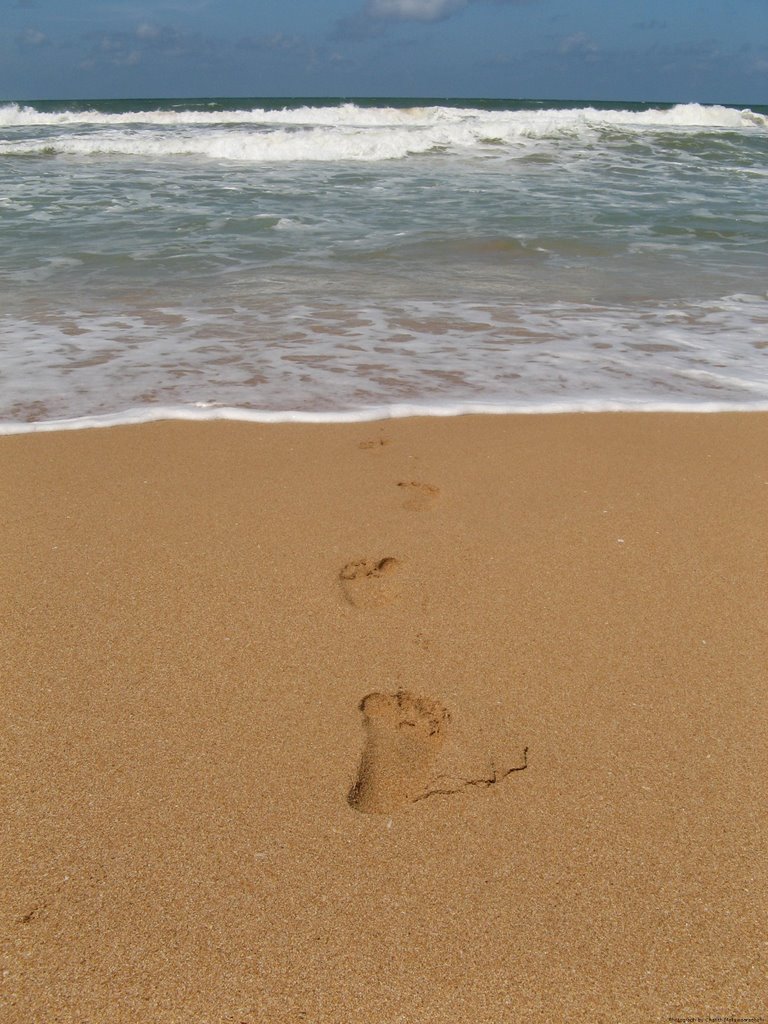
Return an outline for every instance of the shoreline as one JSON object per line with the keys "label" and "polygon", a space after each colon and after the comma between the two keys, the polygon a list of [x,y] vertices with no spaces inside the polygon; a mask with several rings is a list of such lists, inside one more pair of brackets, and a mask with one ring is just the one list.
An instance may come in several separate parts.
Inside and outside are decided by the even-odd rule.
{"label": "shoreline", "polygon": [[0,421],[0,437],[42,433],[138,426],[165,422],[210,423],[225,422],[263,425],[306,425],[329,426],[386,422],[394,420],[451,419],[456,417],[491,416],[505,417],[635,415],[711,415],[720,414],[747,415],[768,413],[768,402],[755,402],[749,405],[729,402],[651,402],[639,398],[634,402],[610,402],[602,400],[506,406],[483,403],[461,403],[433,406],[404,403],[353,410],[321,411],[283,410],[255,410],[239,407],[152,406],[109,413],[36,421]]}
{"label": "shoreline", "polygon": [[[328,424],[163,421],[103,430],[36,431],[0,437],[3,543],[0,799],[10,825],[0,840],[0,952],[7,1019],[205,1024],[414,1020],[418,1024],[575,1021],[638,1024],[687,1016],[765,1016],[761,846],[765,839],[766,513],[768,509],[768,412],[638,412],[396,418]],[[387,718],[397,694],[410,739],[393,754]],[[367,771],[400,758],[372,796]]]}

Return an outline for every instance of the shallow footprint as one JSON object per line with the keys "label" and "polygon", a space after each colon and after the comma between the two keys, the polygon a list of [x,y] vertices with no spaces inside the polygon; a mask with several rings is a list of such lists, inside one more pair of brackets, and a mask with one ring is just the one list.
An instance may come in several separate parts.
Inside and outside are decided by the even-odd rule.
{"label": "shallow footprint", "polygon": [[378,449],[391,443],[390,439],[382,437],[379,438],[366,440],[359,442],[358,447],[364,450],[371,450]]}
{"label": "shallow footprint", "polygon": [[430,507],[438,496],[440,492],[439,488],[432,484],[415,481],[401,481],[396,485],[402,489],[407,498],[402,507],[411,511],[421,511]]}
{"label": "shallow footprint", "polygon": [[339,578],[344,596],[354,607],[378,607],[391,603],[399,594],[394,578],[400,569],[400,562],[392,557],[386,557],[378,560],[366,559],[347,563],[340,571]]}
{"label": "shallow footprint", "polygon": [[443,744],[450,715],[446,708],[438,702],[401,690],[394,694],[371,693],[358,705],[363,715],[366,738],[357,776],[348,798],[351,806],[364,813],[388,813],[405,804],[421,799],[429,793],[435,759]]}

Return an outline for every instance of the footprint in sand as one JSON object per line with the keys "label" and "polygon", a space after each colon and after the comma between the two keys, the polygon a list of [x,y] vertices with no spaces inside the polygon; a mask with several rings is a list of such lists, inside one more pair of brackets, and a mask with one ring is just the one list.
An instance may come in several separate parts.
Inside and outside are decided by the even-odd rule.
{"label": "footprint in sand", "polygon": [[358,447],[363,450],[375,450],[390,444],[392,442],[387,438],[381,437],[379,438],[366,440],[359,443]]}
{"label": "footprint in sand", "polygon": [[438,773],[436,763],[445,740],[450,714],[440,702],[416,696],[407,691],[401,690],[393,694],[371,693],[359,704],[365,730],[365,742],[355,782],[347,798],[351,806],[363,813],[380,814],[390,813],[403,805],[437,795],[450,795],[474,787],[487,788],[501,781],[512,773],[526,769],[528,748],[524,748],[520,764],[510,764],[506,755],[501,762],[488,758],[487,767],[467,778],[462,775]]}
{"label": "footprint in sand", "polygon": [[391,603],[399,594],[395,579],[399,571],[401,563],[393,557],[385,557],[379,560],[369,559],[349,562],[340,570],[339,578],[344,595],[352,606],[363,608],[378,607]]}
{"label": "footprint in sand", "polygon": [[405,690],[392,695],[373,693],[365,697],[359,706],[363,716],[366,738],[356,780],[349,795],[349,803],[363,813],[387,813],[406,803],[416,801],[428,791],[435,759],[443,743],[449,715],[445,707],[436,701],[417,697]]}
{"label": "footprint in sand", "polygon": [[397,485],[403,492],[406,497],[402,507],[411,511],[422,511],[428,508],[434,503],[440,492],[439,488],[431,484],[415,481],[400,481]]}

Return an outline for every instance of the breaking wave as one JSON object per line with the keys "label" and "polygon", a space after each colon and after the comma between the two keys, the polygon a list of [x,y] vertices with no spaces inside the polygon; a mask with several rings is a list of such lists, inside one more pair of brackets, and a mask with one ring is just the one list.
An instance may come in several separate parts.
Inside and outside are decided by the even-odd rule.
{"label": "breaking wave", "polygon": [[647,135],[662,132],[689,134],[727,132],[764,134],[768,129],[768,117],[749,109],[687,104],[638,111],[585,108],[492,111],[468,107],[429,106],[417,107],[363,107],[349,102],[340,106],[229,110],[157,110],[113,113],[92,109],[49,112],[13,103],[0,107],[0,128],[8,130],[0,141],[0,155],[148,156],[156,158],[178,156],[257,162],[276,161],[381,161],[438,151],[463,153],[497,151],[499,146],[525,151],[540,142],[588,141],[607,133]]}

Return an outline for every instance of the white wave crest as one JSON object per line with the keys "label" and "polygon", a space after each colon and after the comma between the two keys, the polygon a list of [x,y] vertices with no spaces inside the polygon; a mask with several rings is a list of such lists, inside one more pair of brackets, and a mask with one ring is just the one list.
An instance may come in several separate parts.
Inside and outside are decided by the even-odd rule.
{"label": "white wave crest", "polygon": [[[173,133],[153,135],[111,130],[96,134],[62,136],[54,138],[0,142],[0,154],[12,155],[53,154],[81,156],[145,156],[158,158],[176,156],[203,157],[212,159],[256,162],[279,161],[375,161],[396,159],[444,147],[461,145],[461,133],[447,133],[439,129],[410,133],[396,130],[360,132],[324,128],[289,131],[282,128],[266,132],[220,131]],[[476,140],[469,133],[464,145],[473,145]]]}
{"label": "white wave crest", "polygon": [[120,113],[107,113],[95,110],[67,110],[56,112],[41,112],[32,107],[13,103],[0,107],[0,126],[112,125],[141,124],[164,126],[181,125],[253,124],[318,125],[346,124],[354,126],[408,124],[424,119],[426,110],[447,108],[363,108],[351,103],[336,106],[287,108],[272,110],[259,108],[220,111],[174,110],[131,111]]}
{"label": "white wave crest", "polygon": [[272,110],[260,108],[221,111],[173,110],[132,111],[120,113],[109,113],[93,110],[38,111],[33,106],[10,103],[0,107],[0,127],[98,125],[118,127],[122,125],[189,126],[237,125],[259,125],[365,127],[425,126],[468,122],[501,126],[507,131],[524,131],[544,135],[582,127],[663,128],[768,128],[768,117],[751,110],[693,103],[676,105],[670,108],[639,111],[581,108],[493,111],[469,107],[426,106],[407,108],[381,107],[362,107],[350,102],[336,106],[287,108]]}
{"label": "white wave crest", "polygon": [[693,104],[639,112],[588,108],[492,112],[468,108],[361,108],[349,103],[339,107],[307,108],[279,111],[250,110],[219,113],[191,111],[161,111],[112,115],[93,112],[47,115],[17,106],[0,108],[0,119],[27,125],[29,131],[9,131],[0,141],[0,155],[143,156],[158,158],[180,156],[253,162],[284,161],[386,161],[436,151],[488,154],[524,154],[533,147],[567,141],[578,143],[598,137],[601,131],[645,133],[659,131],[765,131],[768,120],[756,112]]}

